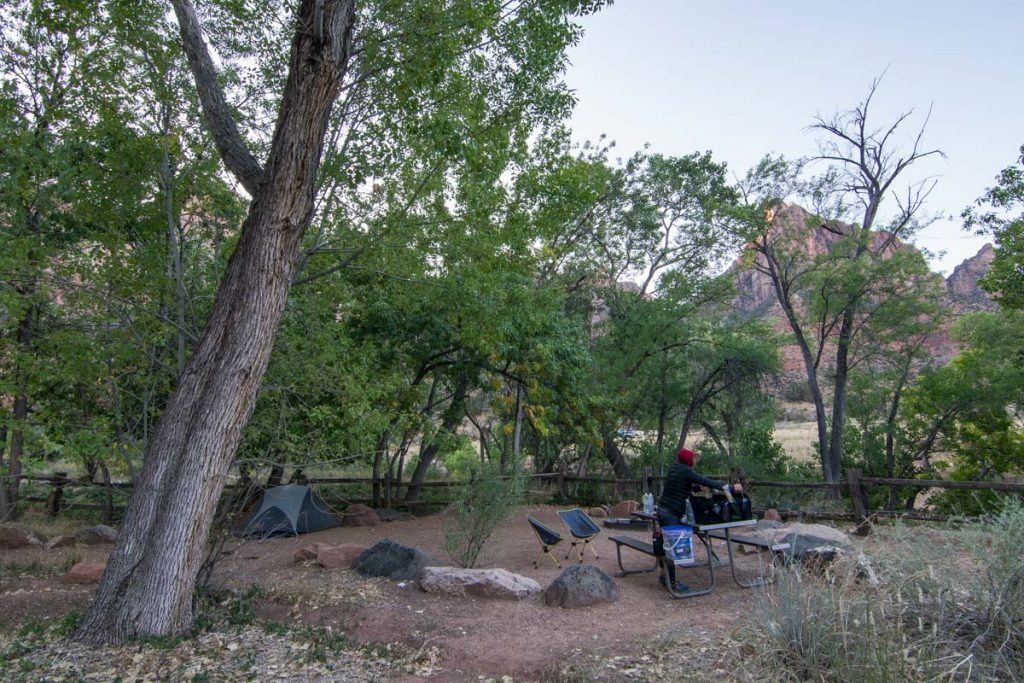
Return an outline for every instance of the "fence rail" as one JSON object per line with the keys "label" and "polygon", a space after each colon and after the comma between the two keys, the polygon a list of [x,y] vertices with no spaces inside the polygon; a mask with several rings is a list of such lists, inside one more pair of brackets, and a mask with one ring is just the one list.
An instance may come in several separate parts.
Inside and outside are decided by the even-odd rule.
{"label": "fence rail", "polygon": [[[970,518],[947,516],[920,510],[869,509],[867,489],[871,487],[964,490],[996,491],[1008,493],[1024,493],[1024,482],[956,481],[945,480],[865,477],[859,469],[849,469],[845,483],[833,484],[817,481],[746,480],[747,488],[775,488],[841,492],[845,489],[852,505],[852,511],[784,511],[808,519],[842,519],[856,521],[860,533],[868,533],[871,519],[893,517],[924,521],[970,520]],[[107,499],[103,504],[74,502],[73,507],[77,509],[103,510],[109,520],[124,512],[125,505],[113,502],[114,495],[125,502],[133,487],[131,482],[100,482],[70,478],[63,471],[46,476],[21,476],[19,481],[40,483],[50,486],[50,494],[20,497],[24,502],[45,502],[51,517],[70,507],[65,494],[68,489],[91,488],[103,490]],[[659,491],[667,477],[655,474],[647,467],[638,478],[591,477],[572,474],[564,467],[557,472],[529,474],[524,477],[542,486],[529,491],[533,494],[557,493],[561,500],[572,499],[572,485],[590,484],[613,485],[619,490],[638,497],[640,491]],[[427,489],[451,488],[466,485],[464,480],[445,479],[416,482],[367,477],[324,477],[320,478],[302,478],[303,482],[320,486],[351,485],[364,486],[376,491],[389,487],[390,494],[383,497],[389,502],[400,500],[398,493],[411,486]],[[376,502],[370,497],[351,497],[350,502]],[[225,486],[225,491],[238,490],[244,484],[230,483]],[[393,507],[407,507],[405,502],[396,502]],[[729,475],[712,475],[712,478],[726,479]]]}

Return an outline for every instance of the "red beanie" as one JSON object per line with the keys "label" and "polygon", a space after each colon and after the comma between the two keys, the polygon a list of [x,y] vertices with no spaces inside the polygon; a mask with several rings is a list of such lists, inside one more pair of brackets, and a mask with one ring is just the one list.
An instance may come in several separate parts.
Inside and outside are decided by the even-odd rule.
{"label": "red beanie", "polygon": [[695,453],[691,450],[684,447],[679,450],[676,455],[677,461],[690,467],[694,467],[695,457]]}

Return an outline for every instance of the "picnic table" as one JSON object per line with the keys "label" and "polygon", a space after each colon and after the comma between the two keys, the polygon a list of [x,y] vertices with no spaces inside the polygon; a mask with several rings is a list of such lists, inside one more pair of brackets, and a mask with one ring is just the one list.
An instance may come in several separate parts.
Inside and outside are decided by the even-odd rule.
{"label": "picnic table", "polygon": [[[677,568],[694,568],[706,566],[709,572],[709,584],[705,589],[683,592],[678,592],[666,581],[666,587],[673,598],[679,599],[696,597],[711,593],[717,585],[715,568],[728,565],[734,582],[740,587],[747,588],[764,585],[763,577],[750,581],[743,581],[736,573],[733,549],[733,544],[747,545],[777,553],[781,553],[790,548],[788,543],[772,543],[756,537],[732,534],[733,530],[755,527],[757,523],[755,519],[706,524],[688,524],[704,547],[707,560],[688,565],[677,565]],[[655,571],[661,563],[667,561],[665,557],[655,555],[653,543],[647,543],[635,537],[627,536],[611,536],[610,540],[616,544],[617,560],[621,576],[638,573],[649,573]],[[627,569],[622,562],[622,546],[627,547],[654,558],[654,566],[647,568],[637,568]],[[633,516],[652,522],[654,535],[660,532],[657,516],[634,511]],[[719,558],[712,545],[713,540],[725,540],[728,559]]]}

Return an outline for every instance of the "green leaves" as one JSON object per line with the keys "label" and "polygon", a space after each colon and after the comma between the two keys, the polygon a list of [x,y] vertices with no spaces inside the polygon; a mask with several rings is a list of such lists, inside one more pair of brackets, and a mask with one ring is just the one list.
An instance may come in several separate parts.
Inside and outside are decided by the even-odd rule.
{"label": "green leaves", "polygon": [[995,240],[995,256],[988,272],[980,283],[1003,307],[1015,309],[1024,308],[1024,145],[1018,165],[1005,168],[997,177],[997,185],[987,189],[984,195],[977,200],[974,207],[968,207],[962,214],[965,229],[974,230],[977,234],[991,234]]}

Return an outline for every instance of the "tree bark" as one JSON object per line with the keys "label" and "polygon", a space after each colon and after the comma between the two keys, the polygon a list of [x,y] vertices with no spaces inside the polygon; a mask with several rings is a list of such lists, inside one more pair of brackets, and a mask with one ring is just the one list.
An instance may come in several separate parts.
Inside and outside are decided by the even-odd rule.
{"label": "tree bark", "polygon": [[430,466],[436,456],[440,451],[440,435],[452,435],[462,422],[464,407],[464,402],[469,390],[469,382],[465,380],[460,380],[443,419],[441,428],[438,433],[421,452],[415,469],[406,492],[405,502],[415,502]]}
{"label": "tree bark", "polygon": [[6,520],[11,506],[9,491],[9,476],[7,472],[7,466],[5,462],[5,453],[7,441],[8,429],[6,423],[0,425],[0,521]]}
{"label": "tree bark", "polygon": [[[24,454],[24,442],[25,426],[28,416],[28,379],[24,369],[20,368],[16,371],[16,389],[12,413],[11,443],[8,454],[6,479],[2,484],[7,486],[3,509],[0,509],[0,521],[10,521],[17,518],[17,507]],[[30,304],[18,326],[17,341],[22,351],[27,353],[32,340],[32,334],[35,322],[36,308],[34,304]]]}
{"label": "tree bark", "polygon": [[[244,425],[249,420],[283,310],[303,235],[314,213],[314,185],[331,107],[336,98],[349,60],[355,0],[303,0],[299,8],[288,76],[265,171],[254,184],[251,164],[238,175],[254,198],[218,293],[206,328],[155,430],[117,541],[91,607],[75,633],[76,639],[91,643],[120,643],[137,636],[168,636],[186,633],[193,625],[193,590],[205,553],[212,518]],[[210,129],[223,122],[210,115],[209,90],[219,91],[211,64],[196,66],[196,52],[206,52],[189,0],[172,0]],[[309,32],[316,6],[322,6],[327,29],[319,36]],[[232,162],[225,153],[225,164],[238,174]]]}
{"label": "tree bark", "polygon": [[849,353],[851,341],[851,332],[854,322],[852,304],[848,304],[844,313],[837,342],[835,361],[835,381],[832,411],[832,428],[828,454],[828,462],[832,472],[838,477],[840,471],[843,448],[843,437],[845,422],[845,408],[847,392],[849,361]]}
{"label": "tree bark", "polygon": [[[801,353],[815,409],[818,437],[819,458],[821,463],[825,482],[838,485],[838,471],[832,468],[829,456],[828,423],[822,394],[818,380],[817,368],[811,351],[788,290],[779,273],[776,261],[767,242],[767,238],[762,238],[762,242],[758,243],[757,249],[765,258],[767,272],[772,282],[777,299],[782,307]],[[829,490],[831,497],[838,497],[838,489],[834,487]]]}
{"label": "tree bark", "polygon": [[603,436],[603,451],[607,460],[611,465],[615,474],[616,479],[620,480],[616,487],[617,491],[623,495],[629,495],[632,491],[632,487],[628,482],[632,474],[624,455],[614,439],[614,434],[611,430],[607,430]]}
{"label": "tree bark", "polygon": [[[521,382],[516,382],[516,389],[515,414],[514,420],[512,454],[512,461],[516,463],[520,462],[522,442],[523,408],[523,386]],[[502,474],[507,474],[510,468],[510,464],[506,453],[503,450],[500,469]]]}

